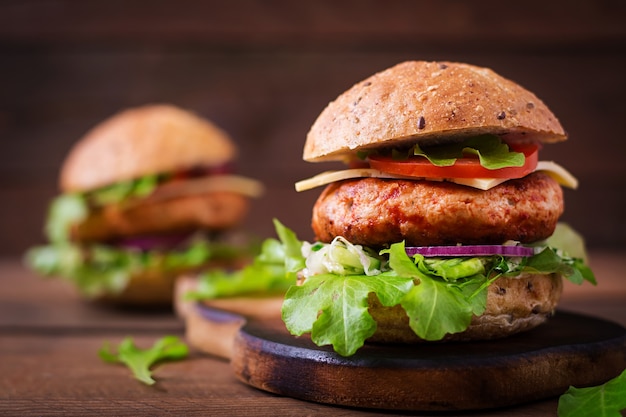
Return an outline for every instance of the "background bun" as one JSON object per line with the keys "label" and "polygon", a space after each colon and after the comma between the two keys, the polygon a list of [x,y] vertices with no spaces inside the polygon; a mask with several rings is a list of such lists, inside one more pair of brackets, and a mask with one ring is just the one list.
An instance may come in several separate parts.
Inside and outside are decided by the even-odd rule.
{"label": "background bun", "polygon": [[[541,274],[525,274],[514,278],[499,278],[490,285],[488,289],[486,310],[482,315],[473,317],[469,327],[464,332],[447,335],[443,340],[448,341],[488,340],[500,338],[531,329],[543,323],[553,314],[561,295],[563,286],[562,277],[558,274],[545,275]],[[400,306],[385,307],[380,304],[374,295],[369,295],[370,313],[377,323],[377,332],[367,341],[390,343],[414,343],[422,341],[410,328],[408,316]]]}
{"label": "background bun", "polygon": [[394,145],[403,140],[421,143],[436,143],[444,134],[446,138],[488,133],[504,135],[511,140],[521,140],[530,139],[542,142],[554,142],[566,140],[566,134],[556,117],[538,97],[517,84],[500,76],[489,69],[460,63],[409,61],[380,72],[355,85],[328,105],[319,116],[308,133],[303,153],[304,160],[311,162],[352,159],[355,150],[381,146],[392,140]]}
{"label": "background bun", "polygon": [[167,172],[195,166],[216,166],[227,162],[235,157],[236,149],[228,135],[209,121],[189,112],[170,105],[149,105],[123,111],[97,125],[82,138],[71,150],[62,167],[60,178],[60,186],[63,192],[81,192],[91,190],[117,182],[151,174]]}

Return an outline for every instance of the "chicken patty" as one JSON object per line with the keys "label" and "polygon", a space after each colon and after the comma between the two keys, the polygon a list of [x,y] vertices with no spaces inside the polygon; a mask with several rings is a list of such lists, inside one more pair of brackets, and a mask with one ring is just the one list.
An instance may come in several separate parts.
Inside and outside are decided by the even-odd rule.
{"label": "chicken patty", "polygon": [[240,223],[247,213],[249,204],[247,198],[240,194],[229,192],[214,192],[204,194],[184,196],[162,200],[144,199],[129,205],[122,204],[106,206],[91,212],[86,219],[72,227],[71,233],[72,239],[79,242],[104,241],[139,235],[156,235],[166,233],[181,233],[193,231],[197,229],[212,230],[222,230],[230,228]]}
{"label": "chicken patty", "polygon": [[510,240],[530,243],[547,238],[553,233],[559,218],[564,210],[562,189],[556,181],[544,173],[536,172],[522,179],[510,180],[486,191],[446,182],[377,179],[373,178],[346,180],[328,185],[318,199],[313,209],[312,228],[318,240],[329,243],[335,236],[342,236],[353,243],[375,247],[381,247],[404,240],[407,246],[426,246],[464,244],[500,244]]}

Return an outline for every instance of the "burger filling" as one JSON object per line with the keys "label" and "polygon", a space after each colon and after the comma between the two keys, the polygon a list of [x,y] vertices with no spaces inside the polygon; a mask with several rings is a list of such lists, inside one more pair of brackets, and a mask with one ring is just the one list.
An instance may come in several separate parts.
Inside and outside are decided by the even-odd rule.
{"label": "burger filling", "polygon": [[226,174],[226,166],[213,169],[196,168],[173,174],[152,175],[115,184],[85,193],[62,194],[51,202],[45,229],[49,244],[31,249],[26,255],[26,262],[35,270],[44,276],[63,276],[74,282],[85,295],[93,297],[123,292],[133,275],[157,271],[162,274],[170,275],[200,268],[210,262],[230,262],[257,254],[257,244],[239,236],[222,232],[238,223],[245,213],[246,198],[260,194],[260,185],[254,180]]}

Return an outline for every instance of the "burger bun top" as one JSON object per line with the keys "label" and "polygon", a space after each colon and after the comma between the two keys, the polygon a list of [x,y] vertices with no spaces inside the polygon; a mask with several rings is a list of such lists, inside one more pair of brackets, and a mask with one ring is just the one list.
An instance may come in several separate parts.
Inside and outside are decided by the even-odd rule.
{"label": "burger bun top", "polygon": [[92,190],[118,182],[153,174],[169,172],[199,166],[218,166],[228,162],[235,157],[236,149],[230,137],[222,130],[209,121],[187,111],[171,105],[155,104],[125,110],[109,118],[92,128],[70,151],[62,167],[60,177],[60,187],[63,192],[83,192]]}
{"label": "burger bun top", "polygon": [[460,140],[464,137],[489,133],[499,135],[511,141],[533,141],[545,143],[562,141],[568,138],[557,118],[539,98],[529,91],[489,69],[461,63],[441,62],[407,61],[378,73],[356,84],[328,105],[319,116],[308,133],[303,153],[303,159],[310,162],[354,159],[356,151],[406,143],[432,144]]}

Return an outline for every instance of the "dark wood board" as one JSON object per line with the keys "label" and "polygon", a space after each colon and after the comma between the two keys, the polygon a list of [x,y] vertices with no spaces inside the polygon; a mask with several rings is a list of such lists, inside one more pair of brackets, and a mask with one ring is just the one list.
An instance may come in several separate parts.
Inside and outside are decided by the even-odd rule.
{"label": "dark wood board", "polygon": [[[288,334],[282,322],[249,319],[235,335],[230,363],[240,381],[265,391],[304,400],[336,405],[375,409],[429,411],[473,410],[511,406],[560,395],[571,385],[580,387],[600,384],[619,374],[626,366],[626,330],[620,325],[602,319],[560,311],[544,325],[531,331],[500,340],[468,343],[438,343],[414,345],[381,345],[367,344],[352,357],[341,357],[329,347],[318,347],[307,337],[295,337]],[[213,315],[205,313],[207,320]]]}

